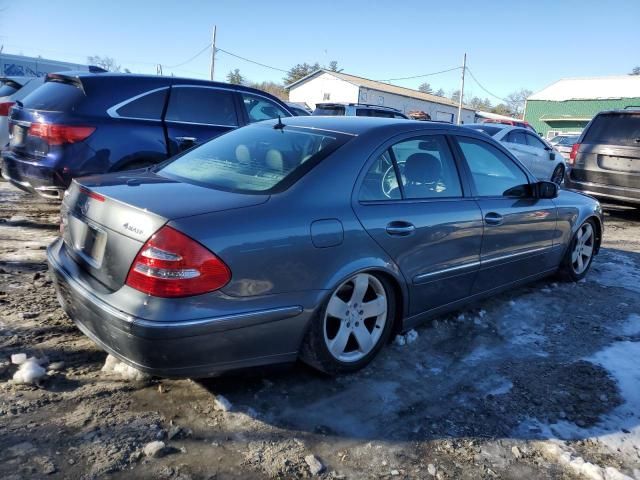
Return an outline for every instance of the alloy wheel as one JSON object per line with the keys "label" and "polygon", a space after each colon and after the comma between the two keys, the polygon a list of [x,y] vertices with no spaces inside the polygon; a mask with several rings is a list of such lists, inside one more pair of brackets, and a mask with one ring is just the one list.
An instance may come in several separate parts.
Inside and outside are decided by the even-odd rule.
{"label": "alloy wheel", "polygon": [[593,255],[594,241],[594,231],[592,225],[587,222],[581,226],[576,235],[575,245],[574,246],[571,257],[572,267],[575,273],[579,275],[583,273],[588,268]]}
{"label": "alloy wheel", "polygon": [[562,165],[558,165],[554,170],[552,174],[551,181],[559,186],[562,182],[564,177],[564,169]]}
{"label": "alloy wheel", "polygon": [[361,273],[352,277],[340,285],[333,293],[328,303],[323,322],[324,339],[327,349],[336,360],[347,363],[356,362],[368,355],[377,345],[383,333],[387,318],[388,301],[386,292],[381,281],[373,275],[365,273]]}

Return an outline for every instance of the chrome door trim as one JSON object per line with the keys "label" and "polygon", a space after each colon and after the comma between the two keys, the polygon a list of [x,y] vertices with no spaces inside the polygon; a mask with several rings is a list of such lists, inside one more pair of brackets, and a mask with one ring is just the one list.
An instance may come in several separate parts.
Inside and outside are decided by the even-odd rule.
{"label": "chrome door trim", "polygon": [[488,260],[480,260],[481,267],[485,265],[489,265],[506,260],[515,259],[529,255],[540,253],[551,250],[555,248],[555,246],[551,245],[550,246],[540,247],[531,249],[524,251],[513,253],[492,258]]}
{"label": "chrome door trim", "polygon": [[481,261],[474,261],[464,264],[455,266],[432,272],[416,275],[413,279],[413,283],[416,284],[426,283],[430,281],[435,277],[441,275],[452,274],[451,276],[459,275],[465,273],[466,270],[472,269],[481,265]]}

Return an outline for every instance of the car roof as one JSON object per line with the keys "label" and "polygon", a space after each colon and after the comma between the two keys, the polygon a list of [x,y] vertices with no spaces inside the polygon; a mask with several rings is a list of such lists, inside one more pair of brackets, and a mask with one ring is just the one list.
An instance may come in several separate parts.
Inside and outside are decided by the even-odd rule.
{"label": "car roof", "polygon": [[[305,116],[303,117],[288,117],[282,119],[282,123],[286,126],[292,126],[306,128],[312,128],[321,130],[332,131],[354,135],[360,135],[376,129],[381,132],[385,130],[391,134],[396,133],[409,132],[417,130],[446,130],[459,131],[467,133],[469,129],[446,123],[401,119],[378,117],[334,116]],[[278,120],[267,120],[259,123],[274,125],[278,123]]]}
{"label": "car roof", "polygon": [[321,106],[325,107],[330,106],[352,106],[364,108],[379,109],[391,110],[392,111],[402,113],[401,111],[395,108],[387,106],[362,103],[344,102],[322,102],[320,103],[316,103],[316,107]]}

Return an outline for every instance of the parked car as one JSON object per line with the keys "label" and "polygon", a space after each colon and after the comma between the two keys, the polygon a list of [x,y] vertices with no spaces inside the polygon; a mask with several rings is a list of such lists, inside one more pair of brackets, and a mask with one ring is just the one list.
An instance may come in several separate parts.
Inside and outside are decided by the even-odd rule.
{"label": "parked car", "polygon": [[538,135],[525,128],[508,126],[503,124],[489,123],[469,124],[465,127],[483,132],[500,142],[506,147],[540,180],[549,180],[560,185],[565,177],[566,167],[564,159],[560,152],[544,142]]}
{"label": "parked car", "polygon": [[480,123],[497,124],[502,125],[515,126],[527,129],[535,133],[537,133],[533,127],[527,121],[515,119],[505,120],[507,119],[485,119]]}
{"label": "parked car", "polygon": [[304,106],[303,104],[291,102],[286,102],[287,106],[288,106],[290,111],[296,116],[307,116],[311,115],[311,111]]}
{"label": "parked car", "polygon": [[568,279],[578,281],[586,275],[602,240],[602,212],[596,200],[535,179],[506,148],[488,136],[472,130],[440,123],[402,121],[393,119],[308,116],[263,122],[232,131],[148,170],[75,179],[62,204],[62,236],[47,249],[48,261],[62,306],[79,328],[105,350],[132,366],[157,376],[204,377],[225,370],[298,359],[328,373],[352,372],[368,364],[393,334],[464,304],[559,271]]}
{"label": "parked car", "polygon": [[44,82],[44,79],[39,77],[0,77],[0,149],[5,147],[9,141],[9,134],[8,117],[11,107],[18,101],[20,101]]}
{"label": "parked car", "polygon": [[573,146],[579,139],[580,135],[565,135],[558,141],[552,146],[562,155],[565,161],[569,160],[571,150]]}
{"label": "parked car", "polygon": [[559,143],[563,141],[566,137],[579,137],[581,133],[564,133],[556,135],[549,139],[547,139],[547,143],[548,143],[553,146],[555,146]]}
{"label": "parked car", "polygon": [[576,143],[573,145],[568,163],[570,168],[566,180],[566,186],[609,202],[636,206],[640,206],[640,110],[629,110],[600,111],[587,126]]}
{"label": "parked car", "polygon": [[379,105],[374,105],[355,103],[319,103],[311,115],[318,116],[359,116],[372,117],[395,118],[409,119],[408,116],[396,109]]}
{"label": "parked car", "polygon": [[11,131],[10,147],[2,154],[2,176],[17,186],[46,197],[60,199],[73,177],[133,169],[155,164],[185,149],[246,124],[267,119],[292,116],[290,110],[283,102],[264,92],[244,86],[172,77],[107,73],[68,72],[47,75],[45,83],[12,108],[9,120]]}

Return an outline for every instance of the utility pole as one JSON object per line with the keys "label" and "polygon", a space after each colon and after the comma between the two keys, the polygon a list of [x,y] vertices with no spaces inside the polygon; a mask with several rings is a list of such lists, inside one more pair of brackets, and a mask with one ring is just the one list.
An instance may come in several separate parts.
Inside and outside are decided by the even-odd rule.
{"label": "utility pole", "polygon": [[162,75],[163,75],[162,65],[161,64],[157,64],[157,69],[156,67],[157,73],[157,75],[161,76]]}
{"label": "utility pole", "polygon": [[213,81],[214,79],[215,56],[216,52],[216,27],[215,24],[213,28],[212,41],[211,61],[210,66],[210,80]]}
{"label": "utility pole", "polygon": [[458,112],[457,125],[461,125],[461,118],[463,101],[464,89],[465,80],[466,62],[466,54],[465,52],[463,59],[461,82],[460,95],[459,99]]}

